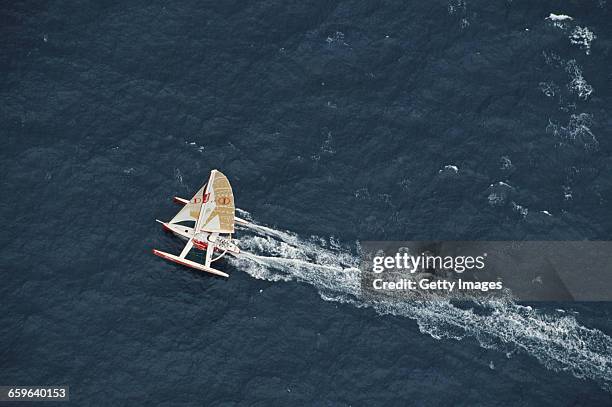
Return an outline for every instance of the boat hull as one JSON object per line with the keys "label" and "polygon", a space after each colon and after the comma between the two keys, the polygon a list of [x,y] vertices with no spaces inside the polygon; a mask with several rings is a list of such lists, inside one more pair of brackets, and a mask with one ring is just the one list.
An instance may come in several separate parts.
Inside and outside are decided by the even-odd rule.
{"label": "boat hull", "polygon": [[176,263],[187,267],[206,272],[219,276],[226,277],[230,277],[227,273],[208,267],[196,262],[173,255],[169,253],[154,249],[153,250],[153,254],[162,258]]}

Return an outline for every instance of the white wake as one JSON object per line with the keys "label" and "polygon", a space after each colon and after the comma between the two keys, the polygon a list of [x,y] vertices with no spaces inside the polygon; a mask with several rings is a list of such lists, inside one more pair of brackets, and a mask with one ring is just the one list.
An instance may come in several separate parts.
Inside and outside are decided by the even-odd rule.
{"label": "white wake", "polygon": [[428,334],[437,339],[450,338],[459,340],[468,336],[474,337],[483,347],[504,351],[508,356],[517,351],[523,351],[536,358],[546,367],[555,371],[570,371],[575,377],[592,379],[608,391],[612,391],[612,338],[600,331],[581,326],[573,316],[559,311],[540,310],[518,304],[510,300],[474,300],[473,308],[459,307],[447,300],[412,301],[392,298],[374,300],[362,295],[358,265],[358,255],[339,245],[333,238],[328,240],[315,237],[305,239],[291,233],[254,224],[250,229],[253,234],[239,239],[240,248],[249,253],[230,260],[235,266],[255,278],[271,281],[286,281],[295,280],[309,284],[316,288],[322,299],[351,304],[355,306],[372,308],[381,315],[390,314],[414,319],[422,332]]}

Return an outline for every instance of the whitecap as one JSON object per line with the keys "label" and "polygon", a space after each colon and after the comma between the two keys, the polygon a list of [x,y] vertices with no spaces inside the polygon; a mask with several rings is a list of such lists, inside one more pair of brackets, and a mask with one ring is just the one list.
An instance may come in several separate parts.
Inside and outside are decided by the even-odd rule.
{"label": "whitecap", "polygon": [[528,214],[528,208],[516,203],[517,202],[512,201],[511,203],[513,211],[517,213],[523,217],[524,219]]}
{"label": "whitecap", "polygon": [[565,70],[570,76],[571,81],[568,85],[568,89],[572,92],[577,94],[580,99],[587,100],[590,95],[592,94],[593,90],[592,86],[587,83],[582,74],[582,70],[579,66],[574,59],[568,61],[565,65]]}
{"label": "whitecap", "polygon": [[588,29],[588,27],[584,27],[576,26],[572,32],[569,37],[571,44],[579,45],[581,49],[584,49],[586,54],[589,55],[591,50],[591,44],[597,37],[593,32]]}
{"label": "whitecap", "polygon": [[458,173],[459,170],[457,166],[453,165],[445,165],[445,166],[437,172],[442,173],[454,173],[454,174]]}
{"label": "whitecap", "polygon": [[553,13],[549,13],[551,14],[545,19],[548,19],[552,21],[560,21],[573,20],[573,18],[571,16],[563,14],[559,14],[559,15]]}

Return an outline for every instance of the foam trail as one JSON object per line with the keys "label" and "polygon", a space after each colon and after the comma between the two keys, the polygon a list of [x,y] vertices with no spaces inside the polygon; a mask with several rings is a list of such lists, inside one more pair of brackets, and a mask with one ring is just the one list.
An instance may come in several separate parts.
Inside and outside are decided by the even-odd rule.
{"label": "foam trail", "polygon": [[237,267],[255,278],[271,281],[300,281],[314,286],[324,300],[351,304],[355,306],[372,308],[382,315],[389,314],[415,319],[421,331],[437,339],[447,338],[459,340],[468,336],[474,337],[483,347],[497,349],[509,355],[521,350],[536,358],[546,367],[555,371],[568,371],[578,378],[592,379],[607,391],[612,391],[612,338],[600,331],[581,326],[572,315],[553,313],[518,304],[508,299],[490,301],[474,300],[473,306],[479,310],[461,308],[446,300],[411,300],[393,298],[373,299],[363,297],[361,290],[357,256],[333,243],[314,237],[304,239],[292,233],[279,231],[259,225],[254,225],[248,229],[262,234],[240,238],[240,246],[247,252],[239,258],[231,260]]}
{"label": "foam trail", "polygon": [[236,208],[236,212],[242,217],[251,223],[245,224],[238,224],[237,226],[242,228],[249,229],[256,231],[263,235],[268,236],[273,236],[285,241],[297,242],[297,236],[288,232],[284,232],[280,231],[258,224],[254,222],[250,213],[242,209]]}
{"label": "foam trail", "polygon": [[275,237],[287,243],[291,243],[298,244],[299,242],[297,236],[289,233],[280,231],[264,226],[253,223],[251,223],[245,227],[260,233],[262,235]]}

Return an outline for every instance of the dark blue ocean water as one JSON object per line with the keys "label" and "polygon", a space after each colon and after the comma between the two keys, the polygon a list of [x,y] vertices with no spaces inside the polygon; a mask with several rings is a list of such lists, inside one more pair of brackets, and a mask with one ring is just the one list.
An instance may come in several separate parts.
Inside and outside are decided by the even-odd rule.
{"label": "dark blue ocean water", "polygon": [[[0,269],[2,273],[0,331],[0,385],[68,384],[73,405],[555,405],[612,405],[612,307],[609,303],[499,304],[478,312],[446,304],[424,307],[413,304],[374,304],[359,297],[353,277],[320,266],[353,263],[358,240],[495,239],[609,240],[612,236],[612,73],[612,4],[604,0],[562,2],[445,0],[308,2],[234,1],[137,2],[101,1],[3,2],[1,6],[0,149]],[[178,253],[181,241],[164,234],[154,218],[168,220],[178,209],[169,199],[176,194],[187,198],[203,184],[211,168],[221,169],[232,181],[237,203],[258,223],[279,231],[259,240],[252,232],[237,233],[242,245],[290,261],[220,263],[231,279],[212,278],[162,261],[150,254],[153,247]],[[570,15],[573,20],[546,20],[550,13]]]}

